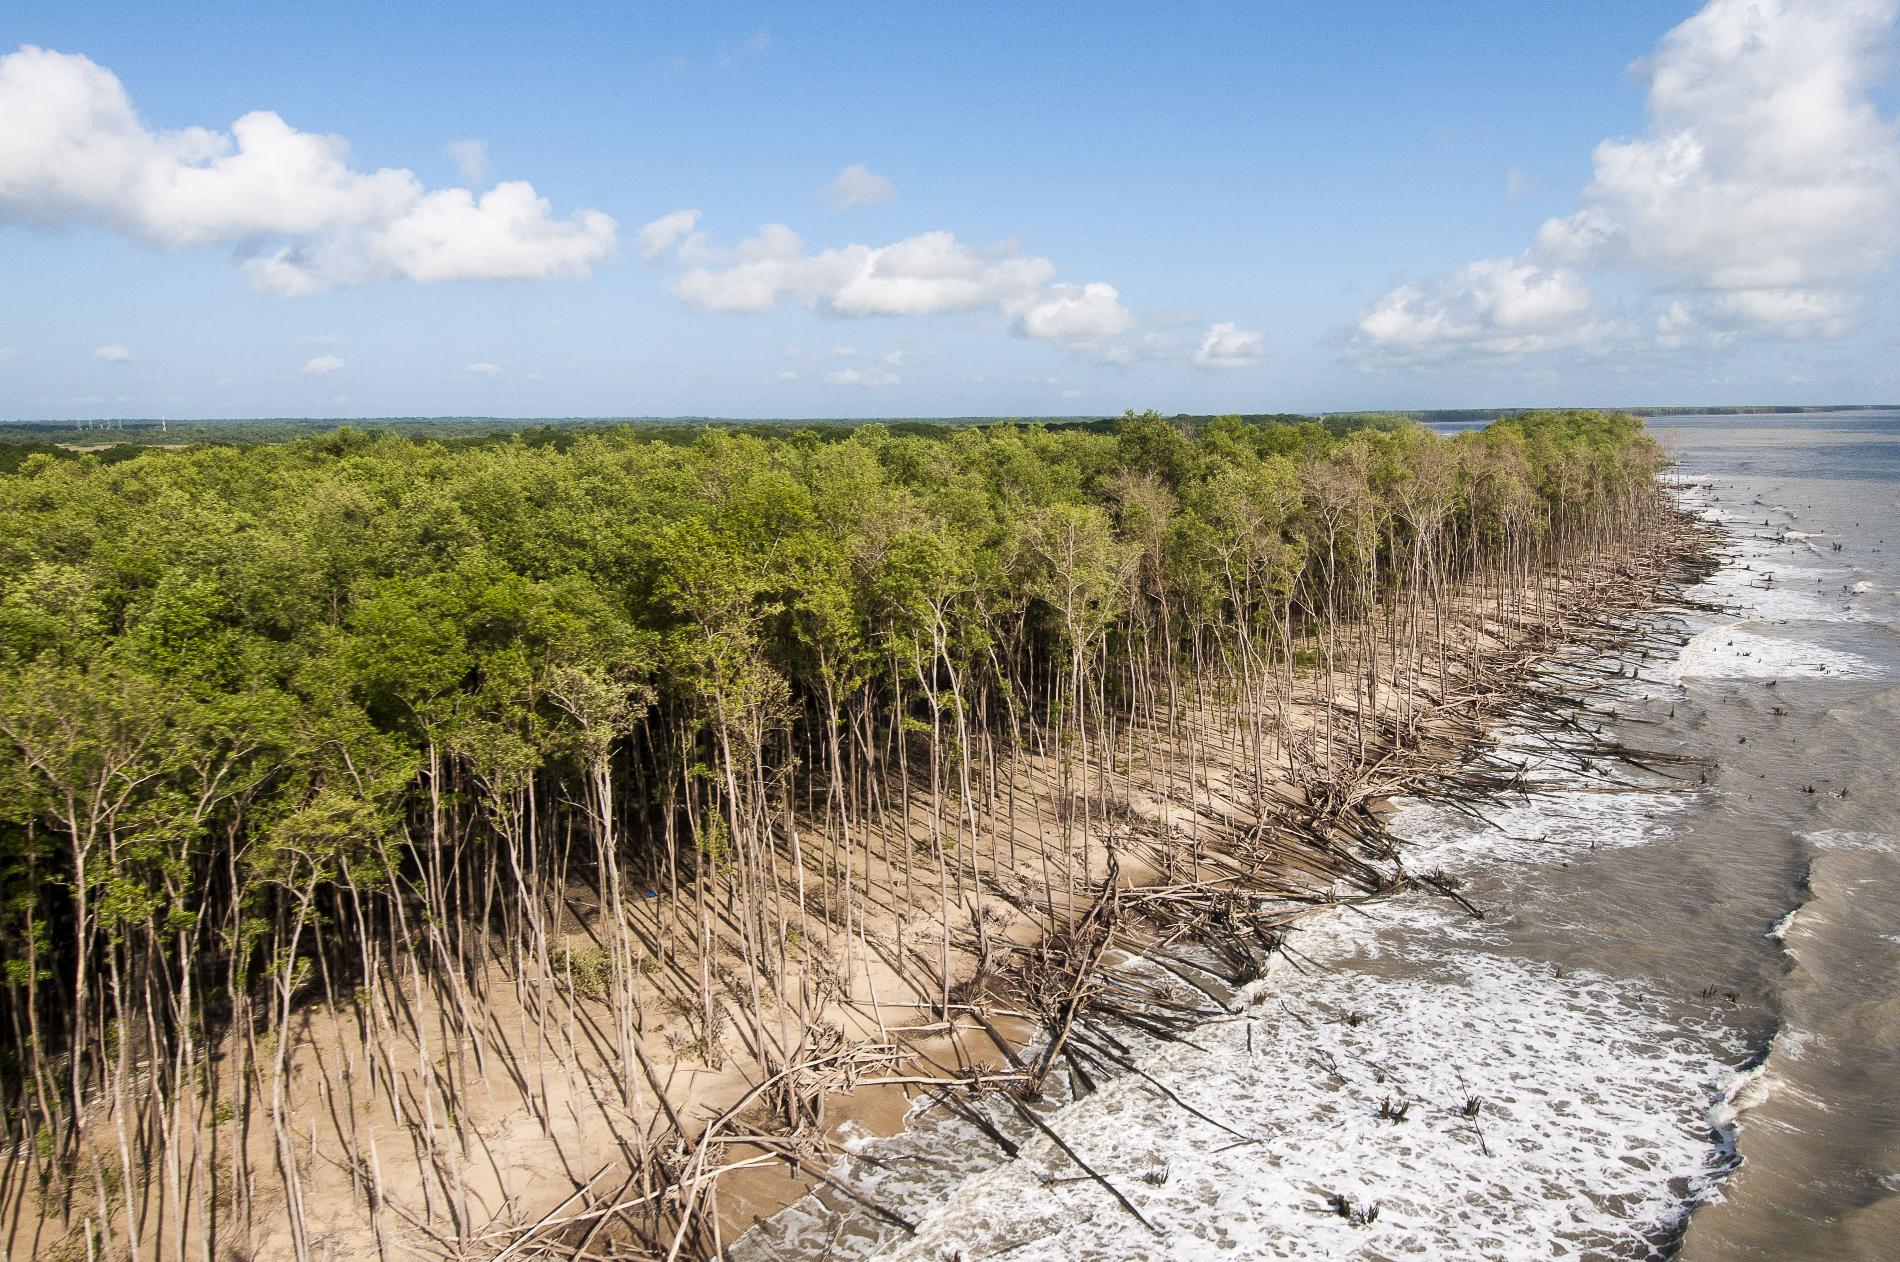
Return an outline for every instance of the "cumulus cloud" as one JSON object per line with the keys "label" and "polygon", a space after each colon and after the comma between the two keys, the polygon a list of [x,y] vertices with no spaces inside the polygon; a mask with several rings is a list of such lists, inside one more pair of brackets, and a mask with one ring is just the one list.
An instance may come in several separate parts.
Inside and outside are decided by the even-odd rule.
{"label": "cumulus cloud", "polygon": [[642,257],[651,263],[663,258],[693,232],[701,213],[695,209],[681,209],[660,217],[644,225],[637,234],[637,244]]}
{"label": "cumulus cloud", "polygon": [[346,360],[334,355],[322,355],[310,359],[302,367],[301,372],[306,375],[315,376],[331,375],[346,368]]}
{"label": "cumulus cloud", "polygon": [[480,184],[485,180],[489,170],[489,161],[486,141],[479,139],[464,139],[450,142],[447,151],[456,164],[463,177],[472,184]]}
{"label": "cumulus cloud", "polygon": [[102,363],[125,363],[130,361],[133,357],[130,351],[123,345],[114,343],[100,346],[93,352],[92,357],[94,361]]}
{"label": "cumulus cloud", "polygon": [[863,164],[852,164],[845,167],[819,191],[833,214],[853,207],[888,202],[896,198],[898,190],[889,178],[873,173]]}
{"label": "cumulus cloud", "polygon": [[760,312],[785,301],[797,301],[822,314],[843,317],[909,317],[961,312],[986,312],[1004,317],[1017,333],[1072,346],[1092,346],[1127,329],[1133,322],[1113,286],[1098,282],[1081,285],[1057,283],[1055,266],[1048,258],[1025,254],[1015,241],[973,246],[947,231],[926,232],[883,246],[857,244],[812,251],[790,227],[772,223],[728,251],[711,250],[699,236],[672,236],[674,257],[688,266],[673,280],[673,293],[692,309],[714,312]]}
{"label": "cumulus cloud", "polygon": [[1044,338],[1076,346],[1093,346],[1127,331],[1133,323],[1130,313],[1120,302],[1117,288],[1106,283],[1092,282],[1084,285],[1062,284],[1051,285],[1043,294],[1017,307],[1018,329],[1027,336]]}
{"label": "cumulus cloud", "polygon": [[1721,294],[1798,294],[1796,300],[1741,298],[1771,323],[1785,314],[1805,322],[1813,293],[1853,285],[1887,263],[1900,241],[1900,134],[1871,99],[1897,8],[1896,0],[1716,0],[1665,36],[1648,65],[1650,131],[1640,139],[1604,141],[1594,152],[1594,177],[1576,214],[1544,224],[1538,244],[1551,258],[1577,266],[1627,267],[1645,272],[1667,287]]}
{"label": "cumulus cloud", "polygon": [[1648,129],[1638,138],[1605,140],[1595,148],[1593,177],[1572,214],[1545,222],[1525,256],[1475,263],[1437,284],[1401,286],[1376,301],[1357,322],[1355,349],[1372,361],[1444,354],[1460,348],[1513,353],[1592,343],[1590,303],[1581,272],[1627,272],[1670,301],[1653,325],[1661,345],[1680,346],[1748,331],[1826,335],[1844,330],[1864,286],[1885,269],[1900,246],[1900,132],[1873,99],[1900,0],[1712,0],[1665,36],[1644,64]]}
{"label": "cumulus cloud", "polygon": [[298,131],[271,111],[248,112],[226,132],[198,127],[156,132],[141,121],[117,76],[85,57],[26,46],[0,61],[0,196],[0,219],[55,227],[90,222],[159,248],[232,247],[244,252],[243,271],[260,288],[287,295],[386,280],[437,281],[585,276],[614,249],[616,222],[600,211],[582,210],[561,219],[527,182],[503,182],[477,199],[468,189],[427,189],[405,169],[354,170],[341,138]]}
{"label": "cumulus cloud", "polygon": [[1479,260],[1463,267],[1438,282],[1406,284],[1387,292],[1360,316],[1355,333],[1363,360],[1426,361],[1472,356],[1508,356],[1601,345],[1615,336],[1616,324],[1598,314],[1596,298],[1581,276],[1567,269],[1547,267],[1528,255],[1515,258]]}
{"label": "cumulus cloud", "polygon": [[487,378],[497,377],[503,370],[500,365],[490,362],[483,361],[469,364],[464,367],[463,372],[472,376]]}
{"label": "cumulus cloud", "polygon": [[570,220],[553,219],[550,204],[525,181],[501,182],[478,199],[467,189],[445,189],[427,194],[398,217],[367,232],[337,234],[247,260],[243,270],[259,287],[293,297],[332,287],[399,278],[425,282],[472,280],[527,280],[559,276],[584,277],[613,249],[614,220],[596,211],[582,211]]}
{"label": "cumulus cloud", "polygon": [[10,347],[0,347],[0,364],[8,363],[14,360],[18,357],[18,352],[16,348]]}
{"label": "cumulus cloud", "polygon": [[[973,245],[946,231],[928,231],[879,247],[860,243],[813,250],[786,224],[769,224],[731,248],[714,248],[697,228],[698,211],[682,210],[654,221],[641,230],[642,251],[652,259],[669,258],[680,267],[671,290],[687,307],[704,312],[758,312],[792,301],[822,315],[838,317],[913,317],[957,313],[981,313],[1017,335],[1099,355],[1105,362],[1126,363],[1147,359],[1208,368],[1246,367],[1259,361],[1263,338],[1230,323],[1213,326],[1198,345],[1155,333],[1111,346],[1137,324],[1115,285],[1100,281],[1077,284],[1059,280],[1052,260],[1025,252],[1015,240]],[[886,367],[900,366],[908,353],[898,348],[880,356]],[[856,357],[858,348],[838,345],[830,353],[838,357]],[[786,351],[808,361],[815,356],[802,347]]]}
{"label": "cumulus cloud", "polygon": [[1264,335],[1258,332],[1240,329],[1233,322],[1220,322],[1212,325],[1205,333],[1200,344],[1191,354],[1191,361],[1196,367],[1218,369],[1236,369],[1257,366],[1264,355]]}
{"label": "cumulus cloud", "polygon": [[690,267],[674,283],[674,292],[692,308],[710,311],[762,311],[787,298],[801,300],[824,313],[843,316],[900,316],[975,309],[1030,299],[1054,277],[1054,266],[1046,259],[1025,256],[1012,244],[971,247],[947,232],[928,232],[885,246],[850,245],[808,253],[798,235],[782,224],[772,224],[742,242],[715,264]]}

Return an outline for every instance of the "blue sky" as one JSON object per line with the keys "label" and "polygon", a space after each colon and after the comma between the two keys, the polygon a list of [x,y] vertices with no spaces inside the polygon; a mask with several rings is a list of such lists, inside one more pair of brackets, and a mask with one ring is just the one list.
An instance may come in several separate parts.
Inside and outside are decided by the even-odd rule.
{"label": "blue sky", "polygon": [[[725,6],[707,13],[637,5],[86,6],[12,1],[0,14],[0,416],[507,415],[1012,415],[1604,402],[1857,401],[1900,398],[1892,270],[1900,181],[1893,122],[1892,0],[1722,0],[1688,3],[1081,6]],[[859,203],[835,210],[822,189],[854,165]],[[280,160],[325,136],[348,143],[303,166]],[[231,140],[237,119],[274,113],[280,130]],[[178,191],[234,150],[256,163]],[[647,237],[643,226],[689,209],[691,228]],[[521,204],[475,200],[525,180]]]}

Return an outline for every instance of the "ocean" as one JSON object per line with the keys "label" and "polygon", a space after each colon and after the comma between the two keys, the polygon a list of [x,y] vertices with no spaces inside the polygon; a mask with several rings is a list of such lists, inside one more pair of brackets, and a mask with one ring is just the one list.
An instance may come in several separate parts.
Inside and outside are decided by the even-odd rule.
{"label": "ocean", "polygon": [[[1051,1127],[1140,1214],[1121,1205],[1046,1138],[1031,1133],[1008,1161],[970,1123],[933,1109],[897,1136],[855,1143],[837,1178],[918,1226],[908,1234],[826,1190],[753,1229],[733,1250],[738,1258],[1075,1259],[1891,1259],[1900,1255],[1900,491],[1900,412],[1671,418],[1650,423],[1676,459],[1681,500],[1726,530],[1721,568],[1685,593],[1699,608],[1658,619],[1650,636],[1616,653],[1576,652],[1570,664],[1592,687],[1582,730],[1553,728],[1533,713],[1501,726],[1480,761],[1523,787],[1468,808],[1403,801],[1392,821],[1411,870],[1454,874],[1482,920],[1445,898],[1418,894],[1309,918],[1265,977],[1183,1043],[1131,1039],[1141,1070],[1046,1114]],[[1604,756],[1599,737],[1651,754],[1638,765]]]}

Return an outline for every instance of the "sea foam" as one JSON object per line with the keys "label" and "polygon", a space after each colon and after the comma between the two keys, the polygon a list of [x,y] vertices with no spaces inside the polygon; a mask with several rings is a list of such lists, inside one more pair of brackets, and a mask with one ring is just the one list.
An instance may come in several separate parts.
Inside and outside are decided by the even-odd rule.
{"label": "sea foam", "polygon": [[[1357,967],[1367,930],[1358,918],[1338,931],[1303,934],[1301,949],[1319,970],[1271,977],[1245,1016],[1196,1031],[1197,1045],[1158,1045],[1141,1060],[1143,1071],[1247,1139],[1204,1123],[1138,1080],[1120,1082],[1051,1118],[1057,1133],[1154,1223],[1158,1237],[1140,1227],[1045,1138],[1029,1143],[1020,1159],[968,1179],[922,1223],[919,1235],[878,1256],[907,1259],[995,1256],[1037,1259],[1207,1258],[1544,1258],[1644,1254],[1731,1160],[1710,1138],[1710,1111],[1725,1093],[1703,1041],[1686,1036],[1635,986],[1477,950],[1447,948],[1445,937],[1403,971]],[[1440,907],[1413,901],[1402,914],[1419,931]]]}
{"label": "sea foam", "polygon": [[[1198,1027],[1187,1044],[1123,1035],[1145,1074],[1228,1130],[1199,1119],[1137,1076],[1045,1115],[1051,1128],[1156,1227],[1151,1235],[1045,1136],[1027,1134],[1020,1157],[971,1173],[971,1153],[990,1148],[969,1123],[935,1115],[896,1140],[864,1144],[843,1177],[920,1225],[915,1239],[822,1213],[812,1203],[773,1226],[777,1256],[1058,1259],[1564,1258],[1647,1255],[1732,1164],[1733,1097],[1759,1078],[1727,1071],[1741,1049],[1724,1029],[1692,1027],[1641,984],[1511,956],[1506,926],[1469,917],[1447,901],[1414,896],[1307,916],[1237,1017]],[[1657,842],[1696,794],[1638,789],[1604,792],[1599,777],[1519,728],[1493,754],[1540,791],[1484,807],[1485,820],[1421,802],[1404,802],[1392,822],[1408,866],[1471,872],[1509,866],[1528,870],[1585,850]]]}
{"label": "sea foam", "polygon": [[1714,627],[1696,634],[1680,653],[1670,672],[1676,680],[1714,679],[1878,678],[1883,673],[1877,664],[1859,655],[1795,638],[1766,634],[1757,625],[1744,622]]}

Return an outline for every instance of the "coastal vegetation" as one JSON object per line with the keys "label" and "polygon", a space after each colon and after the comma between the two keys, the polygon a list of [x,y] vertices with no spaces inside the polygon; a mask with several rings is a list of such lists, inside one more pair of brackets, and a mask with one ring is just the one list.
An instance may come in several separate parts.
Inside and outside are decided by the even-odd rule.
{"label": "coastal vegetation", "polygon": [[[1171,421],[1150,413],[1092,425],[565,432],[464,441],[344,430],[282,443],[118,452],[108,459],[29,451],[0,485],[0,1103],[5,1107],[7,1248],[184,1259],[258,1250],[303,1259],[360,1220],[380,1250],[394,1234],[474,1253],[525,1212],[509,1171],[566,1154],[546,1206],[617,1161],[628,1201],[661,1206],[704,1119],[686,1109],[693,1074],[790,1131],[817,1121],[798,1071],[899,1033],[894,974],[938,1021],[957,1011],[1004,942],[1084,926],[1105,891],[1128,879],[1131,818],[1154,826],[1148,869],[1203,862],[1207,817],[1259,817],[1275,785],[1318,814],[1344,803],[1379,757],[1418,744],[1436,706],[1516,629],[1607,578],[1661,517],[1660,451],[1632,415],[1529,413],[1446,438],[1396,415],[1339,425],[1285,418]],[[680,1246],[693,1197],[670,1203]]]}

